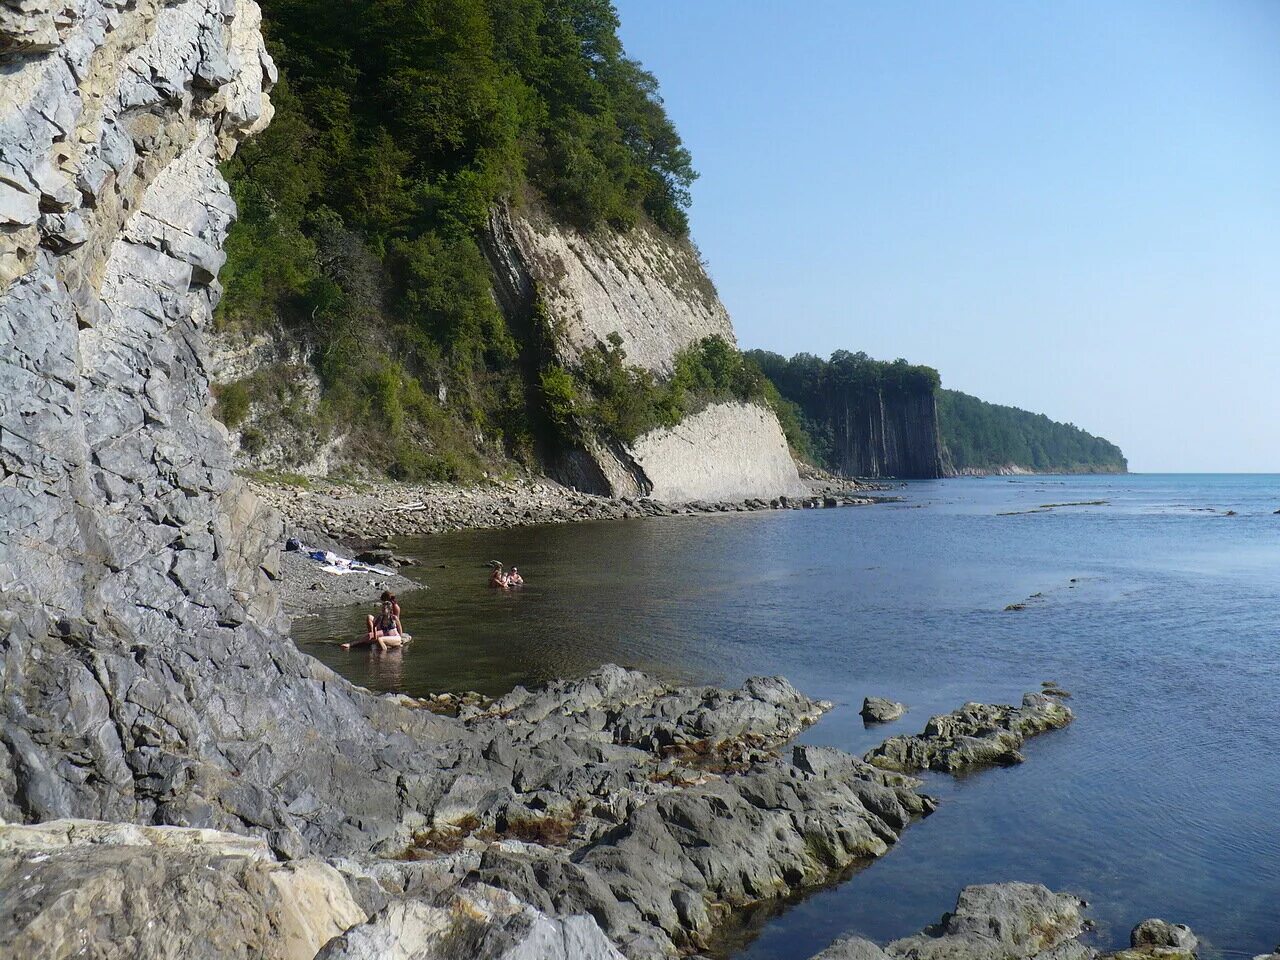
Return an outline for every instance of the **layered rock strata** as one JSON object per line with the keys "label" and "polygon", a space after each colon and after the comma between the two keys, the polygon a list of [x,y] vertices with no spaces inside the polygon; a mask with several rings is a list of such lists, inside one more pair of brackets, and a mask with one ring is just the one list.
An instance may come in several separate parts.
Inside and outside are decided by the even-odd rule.
{"label": "layered rock strata", "polygon": [[857,393],[829,401],[828,420],[832,433],[832,465],[839,472],[852,477],[938,478],[947,474],[938,421],[937,400],[932,390],[909,393],[877,390]]}
{"label": "layered rock strata", "polygon": [[[530,204],[518,209],[506,204],[492,211],[486,245],[500,302],[516,328],[533,341],[546,334],[529,328],[535,313],[550,329],[549,358],[573,367],[584,353],[617,337],[628,361],[662,377],[670,374],[681,350],[713,335],[735,343],[732,323],[693,247],[644,223],[624,233],[603,227],[588,235],[553,221]],[[629,446],[590,437],[579,449],[562,452],[550,466],[557,478],[584,491],[620,497],[652,497],[670,502],[802,495],[803,488],[775,414],[758,404],[717,403],[693,415],[672,430],[655,430]]]}
{"label": "layered rock strata", "polygon": [[215,164],[271,118],[266,92],[274,77],[252,2],[189,0],[166,4],[77,0],[55,8],[37,1],[4,7],[0,131],[3,285],[0,296],[0,706],[0,818],[32,822],[71,816],[216,828],[265,837],[277,851],[368,849],[380,840],[407,837],[413,810],[430,803],[426,789],[405,789],[401,778],[439,769],[427,745],[457,735],[434,718],[397,711],[352,688],[284,641],[272,582],[281,523],[232,477],[224,433],[210,417],[203,336],[216,298],[222,239],[235,209]]}

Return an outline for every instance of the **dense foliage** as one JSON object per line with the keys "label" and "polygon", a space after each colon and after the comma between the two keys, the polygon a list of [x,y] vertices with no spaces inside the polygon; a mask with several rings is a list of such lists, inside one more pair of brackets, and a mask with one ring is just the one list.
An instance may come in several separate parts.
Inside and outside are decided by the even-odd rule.
{"label": "dense foliage", "polygon": [[[478,471],[488,455],[528,456],[534,441],[528,407],[530,370],[490,291],[489,268],[477,241],[493,201],[533,191],[559,216],[587,229],[605,223],[624,228],[645,216],[672,234],[684,235],[692,172],[690,158],[661,104],[655,79],[622,51],[615,10],[605,0],[262,0],[265,32],[283,77],[272,94],[277,116],[265,133],[243,145],[226,170],[242,217],[228,240],[220,324],[252,333],[278,321],[315,351],[324,397],[320,416],[363,438],[368,457],[404,477],[465,477]],[[259,386],[228,397],[241,405]]]}
{"label": "dense foliage", "polygon": [[828,467],[836,464],[834,423],[836,410],[873,394],[902,397],[930,393],[936,394],[941,439],[951,466],[958,471],[985,472],[1011,466],[1038,472],[1124,471],[1127,462],[1117,446],[1071,425],[1056,422],[1043,415],[988,403],[956,391],[942,390],[936,369],[912,365],[901,359],[888,363],[871,359],[864,353],[835,352],[828,361],[804,352],[788,359],[775,353],[756,350],[747,354],[773,383],[784,398],[794,403],[817,463]]}
{"label": "dense foliage", "polygon": [[938,399],[940,430],[953,467],[959,471],[971,470],[981,472],[1012,466],[1048,473],[1097,472],[1124,472],[1127,462],[1118,446],[1102,438],[1094,436],[1071,424],[1056,422],[1041,414],[1034,414],[1017,408],[989,403],[961,392],[941,390]]}

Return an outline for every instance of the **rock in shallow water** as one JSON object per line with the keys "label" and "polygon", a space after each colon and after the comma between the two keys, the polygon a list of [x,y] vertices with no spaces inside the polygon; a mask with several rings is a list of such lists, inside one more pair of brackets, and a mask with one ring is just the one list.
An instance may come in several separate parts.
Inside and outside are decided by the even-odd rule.
{"label": "rock in shallow water", "polygon": [[1152,960],[1195,960],[1196,939],[1188,927],[1149,919],[1133,929],[1130,949],[1104,955],[1078,939],[1089,926],[1081,912],[1086,903],[1070,894],[1056,893],[1039,884],[1010,882],[966,887],[959,895],[954,910],[944,915],[939,922],[916,935],[896,940],[883,948],[855,936],[836,942],[811,960]]}
{"label": "rock in shallow water", "polygon": [[904,704],[883,698],[877,697],[865,697],[860,714],[867,722],[884,723],[897,719],[905,713],[907,708]]}
{"label": "rock in shallow water", "polygon": [[954,773],[967,768],[984,765],[1021,763],[1024,759],[1019,750],[1027,737],[1066,726],[1073,718],[1072,711],[1052,697],[1039,693],[1027,693],[1020,707],[971,703],[952,713],[931,718],[921,735],[892,737],[864,755],[868,762],[885,769],[910,772],[928,769]]}

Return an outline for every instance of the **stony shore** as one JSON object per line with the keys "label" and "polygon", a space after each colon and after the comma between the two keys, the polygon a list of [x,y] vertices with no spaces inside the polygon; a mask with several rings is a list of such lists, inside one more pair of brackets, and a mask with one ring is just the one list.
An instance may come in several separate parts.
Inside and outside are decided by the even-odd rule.
{"label": "stony shore", "polygon": [[345,574],[326,572],[321,565],[300,552],[285,552],[281,554],[278,585],[286,612],[292,617],[302,616],[324,609],[363,604],[374,610],[376,598],[387,589],[401,598],[425,589],[424,585],[398,573],[385,574],[368,572],[353,572]]}
{"label": "stony shore", "polygon": [[815,509],[874,504],[890,498],[883,492],[890,488],[824,476],[808,481],[811,492],[806,496],[724,502],[697,501],[673,505],[646,498],[611,498],[586,494],[544,478],[494,480],[475,486],[367,481],[344,483],[321,481],[293,482],[255,478],[249,484],[257,495],[282,513],[295,529],[306,535],[357,547],[398,537],[423,536],[467,529],[499,529],[527,525],[650,517],[720,514],[783,509]]}

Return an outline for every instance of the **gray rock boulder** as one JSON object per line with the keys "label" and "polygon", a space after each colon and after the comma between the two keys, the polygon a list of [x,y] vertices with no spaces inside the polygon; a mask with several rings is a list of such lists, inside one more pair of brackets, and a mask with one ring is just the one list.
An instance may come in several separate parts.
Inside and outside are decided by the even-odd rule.
{"label": "gray rock boulder", "polygon": [[835,941],[827,948],[815,956],[810,960],[889,960],[888,955],[877,945],[871,941],[856,937],[850,937]]}
{"label": "gray rock boulder", "polygon": [[952,713],[931,718],[921,735],[892,737],[865,755],[868,762],[885,769],[910,772],[928,769],[952,773],[975,766],[1022,763],[1024,758],[1019,750],[1028,737],[1066,726],[1074,718],[1071,710],[1052,697],[1037,693],[1027,693],[1019,707],[970,703]]}
{"label": "gray rock boulder", "polygon": [[1141,922],[1131,932],[1130,943],[1133,948],[1150,947],[1160,947],[1173,948],[1186,952],[1194,952],[1198,945],[1197,939],[1189,927],[1183,924],[1172,924],[1160,919],[1149,919]]}
{"label": "gray rock boulder", "polygon": [[1056,960],[1089,954],[1063,950],[1083,931],[1082,901],[1073,896],[1055,893],[1039,884],[1003,883],[967,887],[960,893],[954,910],[944,916],[938,925],[923,933],[890,943],[885,951],[891,956],[903,960],[1023,960],[1052,956]]}
{"label": "gray rock boulder", "polygon": [[1157,918],[1143,920],[1130,933],[1130,948],[1107,956],[1102,960],[1148,960],[1153,957],[1165,960],[1194,960],[1198,950],[1198,940],[1190,928],[1182,924],[1172,924]]}
{"label": "gray rock boulder", "polygon": [[0,825],[0,937],[6,955],[33,960],[61,960],[91,947],[93,957],[109,960],[145,958],[310,960],[326,942],[366,918],[337,869],[317,860],[276,861],[263,841],[207,830],[126,825],[87,821],[59,821],[32,826]]}
{"label": "gray rock boulder", "polygon": [[399,900],[366,921],[330,941],[318,954],[315,960],[624,960],[590,916],[552,918],[522,902],[508,892],[480,885],[454,891],[436,903],[423,900]]}
{"label": "gray rock boulder", "polygon": [[897,719],[905,713],[907,708],[904,704],[894,701],[878,697],[865,697],[860,714],[867,722],[884,723]]}

